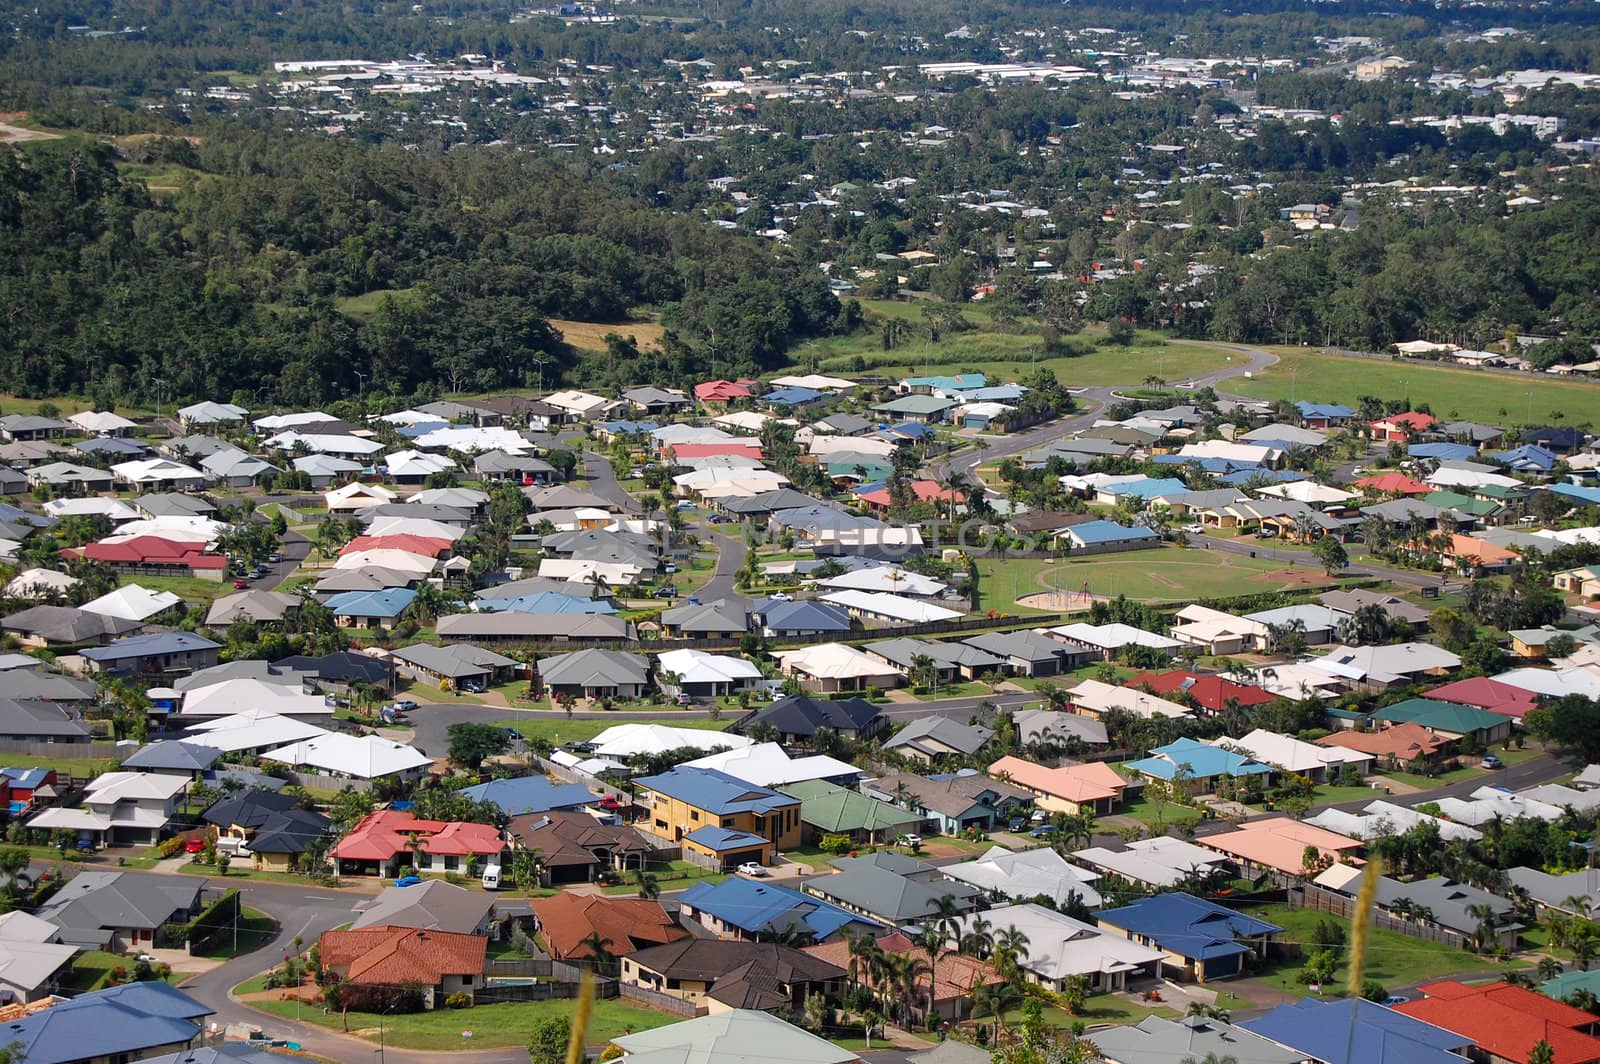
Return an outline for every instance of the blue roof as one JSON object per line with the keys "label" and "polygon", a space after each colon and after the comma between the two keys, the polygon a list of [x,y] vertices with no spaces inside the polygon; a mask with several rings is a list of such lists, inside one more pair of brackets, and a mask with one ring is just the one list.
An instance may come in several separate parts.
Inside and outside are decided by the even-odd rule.
{"label": "blue roof", "polygon": [[1515,467],[1548,472],[1561,460],[1557,454],[1536,444],[1525,444],[1512,450],[1494,452],[1490,456]]}
{"label": "blue roof", "polygon": [[1185,493],[1191,490],[1182,479],[1174,478],[1147,478],[1142,480],[1106,486],[1103,490],[1110,494],[1120,496],[1124,495],[1142,499],[1148,499],[1163,495]]}
{"label": "blue roof", "polygon": [[1235,940],[1237,936],[1253,937],[1281,932],[1281,927],[1181,892],[1172,892],[1145,898],[1125,907],[1097,912],[1096,918],[1149,939],[1160,948],[1183,957],[1204,962],[1249,952],[1250,947]]}
{"label": "blue roof", "polygon": [[105,454],[135,456],[144,454],[148,449],[145,445],[134,440],[118,437],[98,437],[74,443],[74,449],[86,454]]}
{"label": "blue roof", "polygon": [[776,389],[761,397],[764,402],[783,405],[801,405],[817,401],[823,398],[824,393],[814,389],[797,386]]}
{"label": "blue roof", "polygon": [[639,787],[667,795],[691,806],[719,816],[747,812],[764,815],[778,809],[801,805],[798,800],[765,788],[753,786],[728,774],[710,769],[679,766],[668,772],[635,780]]}
{"label": "blue roof", "polygon": [[1600,505],[1600,488],[1591,488],[1565,483],[1556,483],[1549,486],[1549,490],[1589,505]]}
{"label": "blue roof", "polygon": [[1018,384],[1010,384],[964,389],[960,391],[961,398],[968,402],[1010,402],[1020,399],[1027,393],[1028,389]]}
{"label": "blue roof", "polygon": [[654,432],[660,427],[655,421],[616,420],[600,423],[599,428],[613,435],[626,434],[633,434],[646,435]]}
{"label": "blue roof", "polygon": [[833,605],[811,601],[773,602],[768,601],[753,605],[753,611],[761,613],[765,617],[766,626],[774,631],[847,631],[851,628],[847,612]]}
{"label": "blue roof", "polygon": [[748,848],[769,844],[769,840],[763,836],[744,831],[732,830],[714,826],[704,826],[686,835],[684,838],[717,853]]}
{"label": "blue roof", "polygon": [[580,808],[598,801],[598,797],[582,784],[556,784],[541,775],[509,779],[498,779],[463,789],[463,794],[475,800],[490,802],[498,806],[509,816]]}
{"label": "blue roof", "polygon": [[1137,540],[1149,540],[1158,538],[1152,530],[1143,526],[1125,526],[1113,521],[1105,520],[1095,520],[1071,526],[1067,531],[1088,545],[1113,543]]}
{"label": "blue roof", "polygon": [[52,770],[44,768],[26,768],[0,767],[0,775],[8,779],[13,786],[19,789],[30,790],[43,785]]}
{"label": "blue roof", "polygon": [[220,644],[189,632],[171,632],[129,637],[116,640],[106,646],[89,648],[81,651],[83,657],[96,661],[113,661],[128,658],[155,655],[184,653],[199,650],[220,648]]}
{"label": "blue roof", "polygon": [[1218,482],[1230,486],[1236,486],[1255,481],[1270,483],[1285,483],[1304,479],[1304,474],[1293,470],[1285,469],[1275,470],[1258,467],[1240,469],[1227,475],[1218,477]]}
{"label": "blue roof", "polygon": [[987,387],[987,376],[980,372],[971,372],[954,375],[938,375],[907,378],[903,383],[908,387],[927,387],[944,391],[963,391]]}
{"label": "blue roof", "polygon": [[406,438],[416,438],[434,431],[448,428],[451,424],[443,419],[430,419],[415,422],[407,425],[399,426],[396,430],[397,434]]}
{"label": "blue roof", "polygon": [[344,592],[331,596],[324,604],[329,611],[335,615],[363,617],[398,617],[415,599],[417,592],[409,588],[393,588],[377,591],[356,591]]}
{"label": "blue roof", "polygon": [[1433,459],[1443,461],[1456,461],[1467,460],[1477,455],[1477,449],[1471,445],[1449,442],[1434,442],[1408,445],[1407,453],[1410,457]]}
{"label": "blue roof", "polygon": [[1354,418],[1354,410],[1341,404],[1326,404],[1307,401],[1298,401],[1295,405],[1304,418],[1322,417],[1327,418]]}
{"label": "blue roof", "polygon": [[481,612],[515,612],[529,614],[556,615],[583,614],[614,614],[618,611],[610,602],[563,594],[559,592],[547,591],[512,598],[480,599],[475,604]]}
{"label": "blue roof", "polygon": [[1261,1017],[1239,1022],[1239,1026],[1330,1064],[1460,1064],[1462,1057],[1451,1051],[1471,1044],[1471,1039],[1363,999],[1328,1001],[1304,999],[1277,1007]]}
{"label": "blue roof", "polygon": [[697,883],[679,896],[680,903],[706,913],[728,925],[749,933],[783,929],[798,924],[807,928],[820,942],[853,923],[872,924],[876,922],[849,912],[831,903],[773,883],[761,883],[741,878],[732,878],[719,883]]}
{"label": "blue roof", "polygon": [[879,429],[873,435],[881,439],[893,442],[903,439],[919,440],[936,436],[938,432],[932,426],[908,422]]}
{"label": "blue roof", "polygon": [[104,1057],[143,1056],[142,1050],[191,1042],[202,1033],[194,1021],[214,1011],[182,992],[162,982],[137,982],[86,993],[10,1023],[5,1035],[7,1042],[21,1044],[21,1058],[32,1064],[59,1064]]}
{"label": "blue roof", "polygon": [[58,523],[58,519],[36,512],[22,509],[9,503],[0,503],[0,522],[25,524],[40,528],[51,527]]}
{"label": "blue roof", "polygon": [[1233,776],[1266,774],[1271,771],[1270,767],[1236,752],[1186,738],[1181,738],[1162,747],[1152,749],[1151,756],[1129,763],[1126,767],[1162,780],[1171,780],[1180,765],[1187,765],[1192,776],[1204,779],[1222,775]]}
{"label": "blue roof", "polygon": [[1253,469],[1259,467],[1252,465],[1243,465],[1224,458],[1186,456],[1175,454],[1153,455],[1150,460],[1153,464],[1176,466],[1193,466],[1211,474],[1222,474],[1235,471],[1242,468]]}

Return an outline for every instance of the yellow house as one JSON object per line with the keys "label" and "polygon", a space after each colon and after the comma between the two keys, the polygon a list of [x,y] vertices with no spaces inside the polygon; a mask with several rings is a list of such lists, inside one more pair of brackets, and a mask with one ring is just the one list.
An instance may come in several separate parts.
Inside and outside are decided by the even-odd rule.
{"label": "yellow house", "polygon": [[294,807],[292,797],[280,792],[249,791],[226,798],[212,805],[203,816],[211,826],[219,851],[230,855],[237,865],[248,865],[256,870],[285,872],[294,871],[302,853],[314,848],[329,833],[330,821],[322,814]]}
{"label": "yellow house", "polygon": [[799,846],[801,838],[800,800],[774,791],[752,785],[727,774],[709,769],[680,766],[669,772],[635,781],[644,792],[642,800],[651,813],[637,826],[681,846],[685,860],[724,871],[750,860],[769,865],[778,851]]}

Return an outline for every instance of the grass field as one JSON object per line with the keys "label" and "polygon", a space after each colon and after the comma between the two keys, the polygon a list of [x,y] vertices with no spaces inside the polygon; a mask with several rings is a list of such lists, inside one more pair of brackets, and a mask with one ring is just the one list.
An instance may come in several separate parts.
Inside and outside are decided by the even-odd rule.
{"label": "grass field", "polygon": [[[464,1010],[441,1009],[413,1014],[382,1016],[384,1043],[412,1050],[438,1051],[527,1045],[535,1023],[549,1016],[571,1017],[574,1002],[563,1000],[486,1005]],[[601,1046],[616,1037],[677,1022],[681,1017],[625,1004],[617,1000],[597,1000],[589,1026],[587,1043]],[[348,1015],[349,1033],[376,1043],[379,1036],[379,1015],[353,1012]],[[300,1020],[339,1030],[344,1024],[339,1012],[322,1013],[320,1007],[300,1007]],[[284,1018],[295,1018],[297,1006],[293,1001],[251,1001],[251,1006]]]}
{"label": "grass field", "polygon": [[246,906],[242,908],[236,944],[231,937],[226,938],[216,949],[194,955],[205,958],[230,959],[251,952],[261,947],[275,934],[277,925],[271,918],[261,911]]}
{"label": "grass field", "polygon": [[1325,355],[1311,348],[1273,347],[1281,361],[1250,379],[1229,380],[1228,391],[1263,399],[1289,398],[1353,404],[1364,394],[1394,399],[1409,396],[1413,403],[1428,402],[1435,415],[1498,424],[1547,423],[1559,412],[1571,424],[1600,424],[1600,383],[1555,380],[1533,375],[1495,373],[1410,360],[1385,361]]}
{"label": "grass field", "polygon": [[[1087,581],[1091,594],[1103,596],[1125,595],[1144,600],[1188,602],[1200,598],[1242,595],[1334,583],[1318,566],[1285,567],[1283,563],[1197,549],[1168,546],[1157,549],[1066,560],[979,558],[981,607],[1011,611],[1014,597],[1049,590],[1079,592]],[[1040,612],[1017,605],[1015,613]]]}
{"label": "grass field", "polygon": [[[1478,762],[1474,761],[1468,765],[1431,777],[1395,772],[1382,773],[1382,775],[1404,784],[1421,789],[1430,789],[1483,778],[1488,782],[1493,782],[1491,778],[1497,770],[1485,769]],[[1534,746],[1520,750],[1495,748],[1490,751],[1507,766],[1513,766],[1541,755],[1544,751]]]}
{"label": "grass field", "polygon": [[[1070,1028],[1076,1021],[1092,1026],[1134,1024],[1151,1015],[1174,1019],[1182,1014],[1176,1009],[1162,1005],[1146,1008],[1111,993],[1087,997],[1082,1015],[1074,1016],[1058,1008],[1048,1007],[1042,1012],[1045,1022],[1057,1028]],[[1014,1009],[1006,1013],[1007,1028],[1015,1029],[1022,1019],[1022,1010]]]}
{"label": "grass field", "polygon": [[1159,802],[1141,797],[1125,804],[1115,815],[1134,819],[1153,827],[1159,823],[1164,832],[1176,825],[1187,822],[1199,822],[1203,817],[1201,811],[1194,807],[1171,802]]}
{"label": "grass field", "polygon": [[566,343],[576,349],[601,352],[606,351],[605,336],[612,333],[625,337],[632,337],[641,350],[659,344],[665,330],[660,324],[652,322],[591,323],[560,319],[550,319],[548,324],[560,331]]}
{"label": "grass field", "polygon": [[551,715],[534,718],[526,717],[498,722],[499,726],[508,726],[516,729],[529,741],[545,740],[554,745],[586,741],[613,725],[629,723],[662,724],[679,727],[719,731],[726,729],[732,723],[731,719],[718,721],[701,718],[676,719],[664,717],[650,717],[618,712],[614,717],[603,720],[587,719],[568,719]]}
{"label": "grass field", "polygon": [[348,316],[362,320],[370,319],[382,305],[384,300],[392,296],[398,301],[403,301],[412,294],[413,289],[381,289],[354,296],[336,298],[334,302],[337,309]]}
{"label": "grass field", "polygon": [[[1444,944],[1404,936],[1394,932],[1374,928],[1370,930],[1366,964],[1366,977],[1377,980],[1387,988],[1398,988],[1451,975],[1472,972],[1503,971],[1529,967],[1526,961],[1499,963]],[[1279,941],[1307,943],[1320,919],[1332,919],[1348,931],[1348,921],[1311,910],[1274,905],[1260,910],[1252,908],[1248,912],[1285,929]],[[1260,972],[1264,980],[1292,994],[1307,995],[1309,990],[1295,979],[1303,960],[1289,960]],[[1342,990],[1327,985],[1322,996],[1341,996]],[[1341,946],[1341,968],[1344,961],[1344,950]]]}

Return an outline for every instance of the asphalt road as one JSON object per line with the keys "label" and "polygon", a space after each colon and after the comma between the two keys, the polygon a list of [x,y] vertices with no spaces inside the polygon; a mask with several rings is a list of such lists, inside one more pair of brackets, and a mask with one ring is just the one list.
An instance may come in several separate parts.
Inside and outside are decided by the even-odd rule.
{"label": "asphalt road", "polygon": [[587,490],[598,496],[613,502],[625,513],[638,513],[641,508],[637,500],[621,487],[608,458],[594,452],[584,451],[581,456],[583,477],[588,481]]}
{"label": "asphalt road", "polygon": [[279,551],[282,560],[275,563],[266,563],[267,575],[251,583],[253,588],[263,590],[274,590],[293,574],[308,556],[312,545],[308,537],[289,529],[281,539]]}
{"label": "asphalt road", "polygon": [[[735,534],[723,534],[718,526],[705,526],[700,529],[701,540],[713,542],[718,549],[717,565],[712,578],[695,594],[702,603],[739,595],[736,585],[736,574],[744,566],[748,550],[738,526],[733,526],[736,530]],[[707,531],[714,527],[717,531]]]}

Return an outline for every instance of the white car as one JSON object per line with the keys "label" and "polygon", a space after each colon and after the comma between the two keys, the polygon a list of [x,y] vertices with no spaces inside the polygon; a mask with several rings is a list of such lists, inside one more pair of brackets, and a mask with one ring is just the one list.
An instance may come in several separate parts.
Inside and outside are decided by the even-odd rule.
{"label": "white car", "polygon": [[739,875],[759,878],[769,876],[768,869],[758,862],[746,862],[740,864],[736,870]]}
{"label": "white car", "polygon": [[924,841],[920,835],[912,833],[900,835],[897,841],[900,846],[912,848],[920,847]]}
{"label": "white car", "polygon": [[767,597],[770,601],[777,602],[793,602],[792,596],[783,592],[777,592]]}

